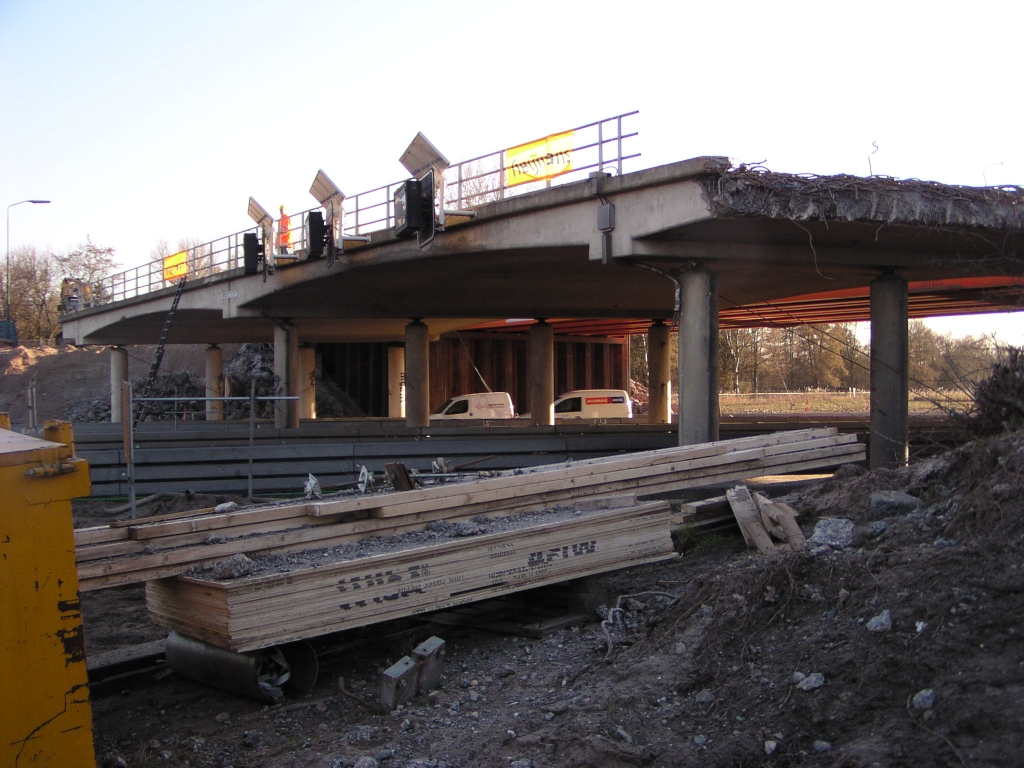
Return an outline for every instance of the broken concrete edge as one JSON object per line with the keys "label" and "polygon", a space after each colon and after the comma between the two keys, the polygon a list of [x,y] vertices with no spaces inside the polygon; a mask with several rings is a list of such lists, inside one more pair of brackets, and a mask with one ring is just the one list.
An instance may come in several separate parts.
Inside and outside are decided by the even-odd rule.
{"label": "broken concrete edge", "polygon": [[742,216],[764,216],[795,221],[840,220],[895,225],[932,226],[946,228],[979,228],[1024,233],[1024,188],[1016,186],[984,187],[966,187],[927,181],[845,175],[822,176],[771,172],[765,169],[740,166],[735,169],[703,176],[700,181],[715,217]]}

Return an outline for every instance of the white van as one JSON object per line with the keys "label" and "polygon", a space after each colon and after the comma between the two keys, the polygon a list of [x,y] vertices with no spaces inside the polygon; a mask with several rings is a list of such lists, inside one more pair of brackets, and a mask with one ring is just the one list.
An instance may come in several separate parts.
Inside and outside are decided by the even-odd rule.
{"label": "white van", "polygon": [[515,416],[510,394],[506,392],[492,392],[490,393],[477,393],[462,395],[449,399],[438,411],[430,416],[430,420],[453,419],[510,419]]}
{"label": "white van", "polygon": [[554,404],[554,415],[556,420],[571,419],[632,418],[632,403],[628,395],[624,390],[604,389],[578,390],[566,393],[557,398]]}

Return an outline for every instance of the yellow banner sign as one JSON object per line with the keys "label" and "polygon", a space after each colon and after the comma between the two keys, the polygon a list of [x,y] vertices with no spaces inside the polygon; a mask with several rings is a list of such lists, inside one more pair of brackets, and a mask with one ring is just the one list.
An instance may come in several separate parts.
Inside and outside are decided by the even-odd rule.
{"label": "yellow banner sign", "polygon": [[183,251],[178,253],[168,256],[163,259],[163,280],[168,281],[187,276],[187,251]]}
{"label": "yellow banner sign", "polygon": [[510,187],[525,183],[550,179],[573,171],[572,156],[574,144],[574,131],[567,131],[505,150],[506,185]]}

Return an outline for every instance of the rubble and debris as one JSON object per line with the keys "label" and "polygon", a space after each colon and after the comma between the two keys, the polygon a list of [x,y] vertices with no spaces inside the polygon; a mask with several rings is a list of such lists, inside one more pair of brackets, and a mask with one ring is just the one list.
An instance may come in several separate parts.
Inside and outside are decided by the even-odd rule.
{"label": "rubble and debris", "polygon": [[[939,228],[989,228],[1024,234],[1024,189],[1015,186],[995,187],[966,187],[916,180],[900,180],[878,176],[866,178],[848,175],[827,176],[773,172],[760,166],[740,166],[736,169],[705,177],[701,182],[715,216],[764,216],[803,222],[821,220],[858,221],[890,225],[909,224]],[[1002,245],[1012,249],[1012,241]]]}
{"label": "rubble and debris", "polygon": [[812,547],[825,546],[835,550],[840,550],[852,546],[855,526],[852,520],[844,518],[822,518],[817,521],[812,535],[807,540],[807,544]]}
{"label": "rubble and debris", "polygon": [[228,559],[215,564],[212,569],[211,576],[216,580],[225,580],[241,578],[249,575],[255,570],[255,564],[250,558],[245,555],[240,553],[232,556]]}
{"label": "rubble and debris", "polygon": [[815,690],[824,686],[826,681],[824,676],[822,673],[816,672],[808,675],[798,683],[796,684],[796,688],[801,691],[808,691]]}
{"label": "rubble and debris", "polygon": [[902,491],[885,490],[872,493],[869,499],[869,508],[875,513],[886,516],[898,514],[908,514],[916,511],[922,507],[921,500]]}
{"label": "rubble and debris", "polygon": [[936,692],[932,689],[923,689],[914,695],[912,701],[912,705],[915,709],[922,710],[929,710],[934,707],[936,699]]}
{"label": "rubble and debris", "polygon": [[868,631],[878,633],[891,631],[893,625],[892,618],[890,611],[888,609],[883,611],[879,614],[871,618],[865,625]]}

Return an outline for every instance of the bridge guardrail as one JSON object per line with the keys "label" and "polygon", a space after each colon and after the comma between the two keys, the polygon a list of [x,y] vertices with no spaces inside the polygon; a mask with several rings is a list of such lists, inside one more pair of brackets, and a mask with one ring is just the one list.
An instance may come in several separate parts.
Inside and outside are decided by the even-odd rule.
{"label": "bridge guardrail", "polygon": [[242,265],[242,244],[244,234],[257,231],[254,227],[182,251],[183,256],[178,265],[179,274],[172,278],[167,277],[164,258],[103,278],[90,284],[81,300],[82,309],[140,296],[169,287],[181,276],[186,276],[190,281],[233,269]]}
{"label": "bridge guardrail", "polygon": [[[635,111],[593,122],[521,145],[480,156],[449,166],[443,174],[443,207],[467,210],[495,201],[586,178],[590,172],[600,171],[621,175],[624,162],[639,157],[640,152],[630,152],[626,143],[638,135],[638,131],[624,132],[623,121],[639,113]],[[83,309],[138,297],[170,286],[182,276],[195,280],[242,266],[242,243],[244,234],[258,232],[257,226],[185,250],[172,256],[181,256],[169,272],[167,258],[161,258],[85,285],[76,307]],[[344,235],[361,235],[394,227],[394,195],[405,179],[345,198],[341,228]],[[563,139],[568,152],[558,152],[563,169],[546,178],[525,181],[521,169],[510,167],[510,152],[554,138]],[[281,219],[274,221],[275,241],[267,244],[267,250],[280,257],[302,257],[307,251],[308,214],[324,209],[315,207],[289,216],[287,231],[290,235],[287,253],[278,253]],[[526,164],[543,163],[546,158],[540,157]]]}

